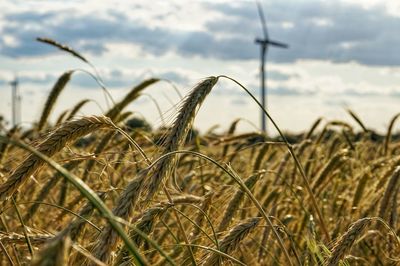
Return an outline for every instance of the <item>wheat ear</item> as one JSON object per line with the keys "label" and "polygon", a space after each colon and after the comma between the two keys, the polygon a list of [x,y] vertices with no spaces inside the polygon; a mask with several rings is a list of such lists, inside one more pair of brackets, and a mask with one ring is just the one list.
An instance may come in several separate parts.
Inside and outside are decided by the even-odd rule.
{"label": "wheat ear", "polygon": [[72,55],[78,58],[87,63],[89,63],[88,60],[81,55],[70,47],[66,45],[59,43],[56,41],[49,38],[41,38],[40,37],[36,38],[37,41],[48,44],[55,47],[59,48],[59,49],[71,54]]}
{"label": "wheat ear", "polygon": [[400,166],[397,166],[394,171],[388,183],[383,197],[380,204],[379,212],[379,216],[384,219],[385,219],[386,214],[388,206],[390,206],[390,202],[389,202],[392,197],[392,195],[397,189],[398,183],[400,176]]}
{"label": "wheat ear", "polygon": [[134,100],[139,97],[141,92],[146,88],[151,85],[159,81],[160,80],[156,78],[152,78],[142,82],[131,90],[123,99],[112,107],[105,115],[113,120],[115,120],[123,109],[130,103]]}
{"label": "wheat ear", "polygon": [[70,110],[66,110],[62,112],[57,119],[55,125],[56,126],[60,125],[64,120],[67,115],[69,111]]}
{"label": "wheat ear", "polygon": [[[163,154],[178,150],[184,142],[190,129],[195,117],[197,109],[198,109],[219,79],[215,77],[209,77],[200,83],[191,91],[182,104],[179,110],[178,116],[176,117],[171,130],[163,144],[164,148]],[[172,170],[174,163],[174,157],[168,156],[157,163],[151,172],[150,176],[145,185],[147,193],[146,200],[150,200],[158,190],[159,186],[166,175]]]}
{"label": "wheat ear", "polygon": [[47,99],[38,124],[38,131],[42,130],[45,125],[53,107],[58,97],[69,81],[73,72],[74,71],[68,71],[64,73],[63,73],[57,81],[53,87]]}
{"label": "wheat ear", "polygon": [[73,107],[68,116],[66,119],[66,121],[71,120],[76,114],[84,105],[90,101],[91,100],[85,99],[79,102]]}
{"label": "wheat ear", "polygon": [[[243,200],[245,195],[245,192],[241,189],[239,188],[234,195],[228,205],[228,206],[225,211],[222,219],[218,227],[217,231],[220,232],[226,230],[226,229],[233,218],[240,204]],[[256,174],[251,176],[245,181],[245,185],[251,190],[254,186],[260,176],[259,174]]]}
{"label": "wheat ear", "polygon": [[[245,221],[237,225],[231,229],[228,233],[220,242],[219,250],[224,253],[229,254],[235,251],[241,241],[249,234],[251,230],[255,228],[261,219],[262,218],[252,218]],[[205,260],[202,265],[205,266],[215,266],[220,264],[222,257],[216,253],[211,253]]]}
{"label": "wheat ear", "polygon": [[[51,157],[61,150],[66,144],[96,130],[103,128],[114,128],[116,127],[109,118],[98,116],[92,116],[88,117],[85,117],[79,120],[67,122],[63,124],[48,135],[48,137],[35,148],[40,152],[49,157]],[[0,200],[6,200],[26,182],[30,176],[39,170],[45,163],[45,162],[35,155],[30,154],[13,172],[0,187]]]}
{"label": "wheat ear", "polygon": [[31,265],[34,266],[61,266],[68,265],[69,252],[72,245],[70,238],[68,236],[63,238],[57,239],[57,241],[53,241],[45,246],[39,254],[35,255]]}
{"label": "wheat ear", "polygon": [[327,261],[327,266],[335,266],[339,264],[339,263],[345,256],[350,250],[356,239],[362,235],[364,231],[373,219],[366,217],[368,218],[363,218],[358,220],[350,226],[346,233],[342,235],[340,239],[338,240],[334,246],[331,254]]}
{"label": "wheat ear", "polygon": [[257,155],[253,168],[253,170],[254,172],[260,170],[264,157],[267,153],[267,150],[268,152],[270,146],[267,144],[263,144]]}
{"label": "wheat ear", "polygon": [[[149,235],[153,229],[154,225],[159,217],[165,212],[168,206],[166,207],[155,207],[147,209],[142,216],[135,225],[136,228],[146,234]],[[130,260],[130,256],[128,250],[124,247],[123,247],[117,257],[116,265],[121,265],[121,264]],[[135,244],[139,247],[142,241],[142,237],[134,230],[129,230],[129,236]]]}
{"label": "wheat ear", "polygon": [[312,187],[313,191],[316,191],[320,185],[324,182],[327,176],[342,165],[344,161],[344,160],[348,158],[346,157],[349,153],[348,149],[343,149],[335,154],[320,172],[312,184]]}
{"label": "wheat ear", "polygon": [[[113,214],[126,220],[131,214],[137,202],[137,198],[139,198],[145,175],[144,171],[132,181],[128,185],[117,201],[116,205],[113,209]],[[102,230],[94,247],[92,252],[94,256],[101,261],[106,262],[110,259],[110,254],[112,250],[114,250],[118,243],[118,236],[117,232],[113,230],[111,226],[108,223]]]}

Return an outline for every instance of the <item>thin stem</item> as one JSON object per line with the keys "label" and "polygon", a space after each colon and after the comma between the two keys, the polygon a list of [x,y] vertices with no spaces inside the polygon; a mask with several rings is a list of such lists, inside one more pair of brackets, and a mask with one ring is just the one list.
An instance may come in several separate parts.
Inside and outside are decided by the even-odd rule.
{"label": "thin stem", "polygon": [[[195,221],[189,217],[183,212],[178,209],[177,209],[174,207],[171,208],[176,209],[177,212],[179,212],[179,214],[186,218],[189,222],[196,226],[205,236],[215,244],[217,243],[215,242],[214,241],[200,226],[195,223]],[[218,246],[217,247],[218,249]]]}
{"label": "thin stem", "polygon": [[92,74],[90,71],[83,69],[77,68],[79,69],[73,69],[73,71],[80,71],[87,74],[93,78],[94,80],[106,94],[110,99],[113,105],[115,105],[115,102],[112,96],[108,90],[105,86],[102,80],[98,74],[96,69],[95,69],[93,65],[89,64],[90,65],[93,67],[96,74],[97,75]]}
{"label": "thin stem", "polygon": [[8,252],[7,250],[1,241],[0,240],[0,245],[1,249],[5,254],[7,258],[8,262],[9,260],[10,265],[15,265],[11,258],[11,257]]}
{"label": "thin stem", "polygon": [[17,214],[19,220],[21,224],[23,229],[23,233],[26,240],[29,251],[32,257],[33,257],[34,253],[32,245],[29,237],[28,234],[26,227],[19,210],[15,201],[15,199],[14,194],[11,198],[12,202]]}

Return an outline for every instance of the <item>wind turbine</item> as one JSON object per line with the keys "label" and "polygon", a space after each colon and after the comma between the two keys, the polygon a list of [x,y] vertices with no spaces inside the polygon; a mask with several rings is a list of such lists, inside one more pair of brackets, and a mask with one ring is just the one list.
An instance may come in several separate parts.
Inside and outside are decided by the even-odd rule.
{"label": "wind turbine", "polygon": [[[255,43],[260,45],[261,51],[261,62],[260,66],[261,82],[261,103],[264,109],[266,108],[266,96],[267,96],[265,80],[266,79],[265,66],[266,57],[269,46],[273,46],[281,48],[288,48],[288,45],[280,42],[274,41],[269,39],[266,22],[262,7],[259,1],[256,1],[260,20],[262,28],[263,34],[263,38],[256,38]],[[262,109],[261,111],[261,128],[264,133],[266,132],[266,117]]]}

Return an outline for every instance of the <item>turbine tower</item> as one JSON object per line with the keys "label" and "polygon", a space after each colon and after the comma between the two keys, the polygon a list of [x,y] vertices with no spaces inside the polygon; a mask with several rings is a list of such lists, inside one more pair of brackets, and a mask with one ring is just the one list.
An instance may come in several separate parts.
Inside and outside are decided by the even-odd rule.
{"label": "turbine tower", "polygon": [[20,114],[21,116],[20,109],[20,101],[21,99],[19,93],[19,82],[17,77],[14,77],[16,78],[12,81],[10,83],[12,90],[12,114],[12,125],[15,126],[19,123],[20,123]]}
{"label": "turbine tower", "polygon": [[[281,48],[288,48],[288,45],[280,42],[274,41],[269,39],[266,22],[262,7],[259,1],[257,1],[257,7],[263,33],[263,38],[256,38],[255,41],[256,44],[260,45],[261,51],[261,62],[260,66],[261,86],[261,103],[264,109],[266,109],[266,99],[267,95],[265,78],[266,80],[265,65],[266,57],[269,46],[273,46]],[[262,132],[266,133],[266,117],[262,109],[261,111],[261,128]]]}

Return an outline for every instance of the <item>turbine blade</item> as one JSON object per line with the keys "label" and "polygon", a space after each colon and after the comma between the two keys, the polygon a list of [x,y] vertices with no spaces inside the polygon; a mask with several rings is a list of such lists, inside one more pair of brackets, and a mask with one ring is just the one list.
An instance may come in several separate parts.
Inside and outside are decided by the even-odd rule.
{"label": "turbine blade", "polygon": [[283,48],[288,48],[289,46],[287,44],[275,41],[269,40],[267,41],[269,45],[278,47]]}
{"label": "turbine blade", "polygon": [[268,34],[266,22],[262,7],[260,2],[257,0],[256,3],[257,3],[257,7],[259,16],[261,23],[262,28],[265,40],[266,39],[268,39]]}

